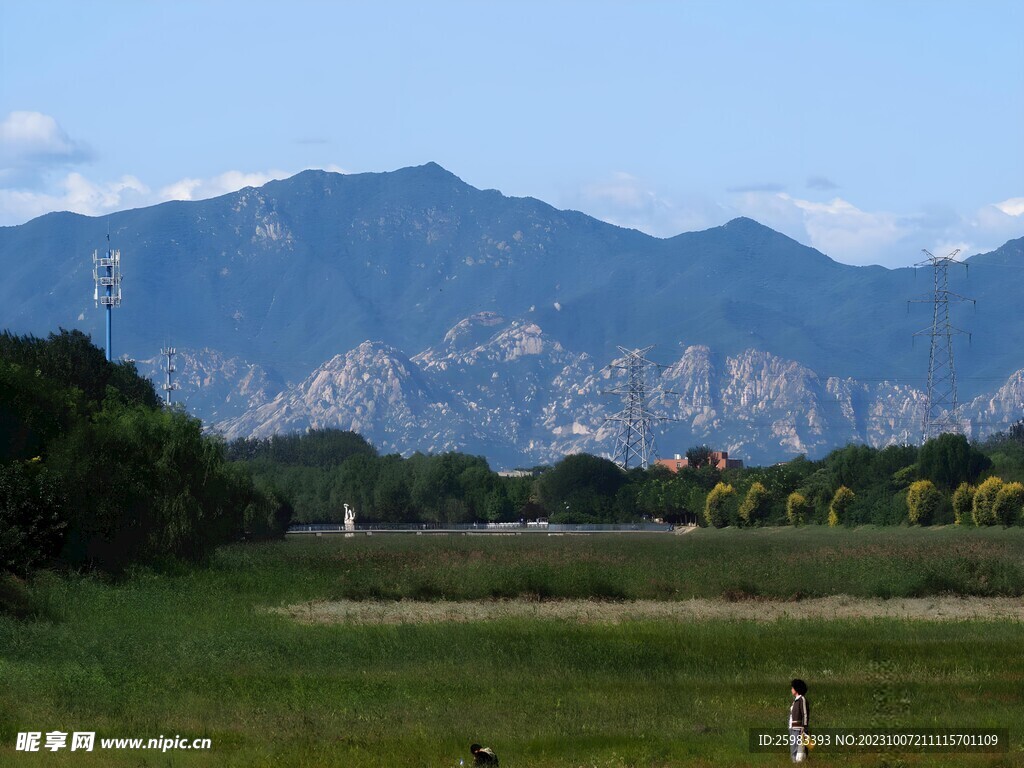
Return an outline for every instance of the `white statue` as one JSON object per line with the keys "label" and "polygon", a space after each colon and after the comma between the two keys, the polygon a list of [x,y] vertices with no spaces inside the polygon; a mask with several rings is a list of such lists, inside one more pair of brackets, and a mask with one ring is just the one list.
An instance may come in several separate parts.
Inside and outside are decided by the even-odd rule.
{"label": "white statue", "polygon": [[345,516],[345,530],[355,530],[355,510],[347,503],[344,504]]}

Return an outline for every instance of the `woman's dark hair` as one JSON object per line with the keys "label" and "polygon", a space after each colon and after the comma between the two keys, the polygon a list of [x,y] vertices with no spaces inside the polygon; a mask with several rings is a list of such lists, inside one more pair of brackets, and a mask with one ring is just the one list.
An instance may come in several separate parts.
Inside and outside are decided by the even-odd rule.
{"label": "woman's dark hair", "polygon": [[482,748],[480,744],[475,743],[470,745],[470,752],[474,754]]}
{"label": "woman's dark hair", "polygon": [[803,680],[799,679],[793,679],[791,683],[791,687],[800,695],[805,695],[807,692],[807,684]]}

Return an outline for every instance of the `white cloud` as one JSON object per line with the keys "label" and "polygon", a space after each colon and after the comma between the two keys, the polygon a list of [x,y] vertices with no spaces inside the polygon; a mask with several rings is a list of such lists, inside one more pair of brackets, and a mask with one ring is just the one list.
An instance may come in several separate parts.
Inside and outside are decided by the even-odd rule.
{"label": "white cloud", "polygon": [[865,212],[842,198],[837,197],[827,203],[818,203],[792,198],[790,202],[803,212],[804,223],[811,245],[839,260],[849,263],[874,263],[878,253],[900,242],[908,232],[906,225],[898,215],[884,212]]}
{"label": "white cloud", "polygon": [[987,206],[966,215],[950,210],[931,210],[907,214],[864,210],[839,196],[824,202],[801,199],[784,193],[774,194],[750,193],[734,197],[733,204],[737,211],[804,243],[816,248],[837,261],[855,265],[880,264],[891,267],[911,265],[917,261],[922,248],[943,254],[959,248],[964,256],[995,249],[1008,240],[1024,235],[1024,227],[1019,217],[1024,211],[1024,198],[1016,198]]}
{"label": "white cloud", "polygon": [[206,199],[230,193],[246,187],[258,187],[272,180],[287,178],[291,173],[274,169],[267,172],[246,172],[231,170],[209,179],[185,178],[163,187],[158,194],[160,200],[193,200]]}
{"label": "white cloud", "polygon": [[[784,193],[770,194],[751,193],[733,198],[733,203],[738,211],[803,243],[812,246],[837,261],[856,265],[879,264],[893,266],[909,264],[922,245],[909,244],[908,239],[919,227],[918,218],[882,211],[866,211],[839,196],[824,202],[801,199]],[[934,237],[925,242],[934,242]]]}
{"label": "white cloud", "polygon": [[85,145],[70,138],[53,117],[39,112],[16,111],[8,114],[0,124],[0,185],[7,188],[38,189],[44,186],[54,173],[90,159],[91,153]]}
{"label": "white cloud", "polygon": [[1011,198],[1000,203],[993,204],[998,209],[1007,215],[1016,217],[1024,215],[1024,197],[1019,197],[1015,198]]}
{"label": "white cloud", "polygon": [[616,171],[610,178],[585,185],[579,192],[560,202],[564,205],[576,208],[604,221],[623,227],[633,228],[658,237],[670,237],[683,232],[699,230],[722,223],[728,218],[722,207],[703,199],[690,200],[680,203],[671,200],[652,189],[640,179],[628,173]]}
{"label": "white cloud", "polygon": [[52,192],[41,192],[24,189],[0,189],[0,226],[19,223],[53,211],[70,211],[87,215],[98,215],[125,208],[148,204],[150,190],[134,176],[126,175],[113,182],[94,183],[75,171],[63,177]]}
{"label": "white cloud", "polygon": [[[160,200],[193,200],[206,199],[230,193],[246,187],[259,187],[270,181],[284,179],[294,175],[294,172],[277,169],[266,171],[247,172],[231,170],[207,179],[187,177],[167,185],[161,189],[158,196]],[[349,171],[335,164],[329,164],[321,170],[348,175]]]}
{"label": "white cloud", "polygon": [[[152,205],[171,200],[191,201],[210,198],[230,193],[246,187],[259,187],[270,181],[288,178],[293,172],[276,169],[251,172],[231,170],[209,178],[185,177],[154,191],[136,176],[125,175],[114,181],[96,182],[77,172],[68,172],[42,189],[33,186],[9,183],[0,176],[0,226],[18,224],[52,211],[70,211],[87,215],[98,215],[127,208]],[[340,173],[349,173],[339,166],[330,165],[323,170]]]}
{"label": "white cloud", "polygon": [[84,158],[88,153],[80,143],[72,141],[53,117],[38,112],[16,111],[10,113],[0,124],[0,146],[5,160],[21,160],[35,158],[56,158],[65,161],[76,161]]}

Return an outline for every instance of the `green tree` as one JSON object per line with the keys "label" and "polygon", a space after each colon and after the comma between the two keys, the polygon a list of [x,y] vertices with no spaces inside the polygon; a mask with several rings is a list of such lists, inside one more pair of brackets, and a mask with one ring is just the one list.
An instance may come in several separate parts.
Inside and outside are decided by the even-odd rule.
{"label": "green tree", "polygon": [[829,526],[835,527],[841,524],[845,519],[850,505],[855,498],[855,493],[845,486],[840,486],[836,491],[832,498],[829,508],[828,521]]}
{"label": "green tree", "polygon": [[695,469],[711,465],[712,449],[706,445],[694,446],[687,450],[685,455],[688,463],[688,467]]}
{"label": "green tree", "polygon": [[614,512],[614,501],[619,490],[626,482],[626,476],[618,466],[609,460],[587,454],[575,454],[566,457],[538,479],[538,486],[541,502],[552,519],[561,522],[605,522],[610,520]]}
{"label": "green tree", "polygon": [[942,495],[930,480],[920,480],[911,484],[906,495],[906,501],[908,513],[908,518],[911,524],[918,524],[927,525],[933,520],[942,502]]}
{"label": "green tree", "polygon": [[217,545],[242,535],[245,502],[238,494],[252,487],[245,477],[227,468],[221,444],[202,435],[202,423],[180,411],[126,405],[108,400],[92,420],[79,423],[54,445],[49,466],[61,474],[67,490],[70,509],[64,555],[73,564],[89,564],[115,572],[132,563],[151,562],[163,558],[202,559]]}
{"label": "green tree", "polygon": [[79,392],[45,377],[37,371],[31,371],[23,366],[0,359],[0,461],[13,460],[25,460],[45,456],[50,442],[68,429],[75,420],[81,418],[84,410]]}
{"label": "green tree", "polygon": [[952,503],[955,524],[959,525],[969,518],[972,512],[974,494],[976,489],[967,482],[963,482],[957,488],[952,497]]}
{"label": "green tree", "polygon": [[727,504],[729,500],[735,493],[733,486],[723,483],[718,483],[707,496],[704,513],[706,522],[710,525],[719,528],[727,526],[729,521],[729,515],[727,511]]}
{"label": "green tree", "polygon": [[743,501],[739,507],[739,515],[745,524],[750,525],[763,521],[767,516],[771,499],[769,492],[761,482],[755,481],[750,487]]}
{"label": "green tree", "polygon": [[787,518],[790,524],[796,526],[801,525],[805,522],[809,509],[809,505],[807,500],[803,495],[798,492],[793,492],[787,497],[786,508]]}
{"label": "green tree", "polygon": [[[374,513],[377,519],[387,522],[414,522],[413,516],[410,512],[412,501],[407,467],[399,455],[390,455],[383,458],[380,463],[373,498]],[[440,509],[436,507],[428,519],[434,522],[441,522]]]}
{"label": "green tree", "polygon": [[921,448],[918,455],[918,470],[921,478],[931,480],[935,485],[948,489],[954,488],[963,482],[975,482],[982,473],[991,467],[991,461],[983,454],[971,445],[963,435],[947,433],[927,441]]}
{"label": "green tree", "polygon": [[986,526],[996,524],[995,502],[999,492],[1003,486],[1003,481],[997,477],[990,477],[980,484],[975,491],[972,504],[972,517],[976,526]]}
{"label": "green tree", "polygon": [[160,407],[160,401],[151,382],[139,376],[133,362],[107,362],[104,352],[92,344],[90,337],[80,331],[60,329],[59,333],[50,333],[46,340],[31,336],[18,336],[6,331],[0,334],[0,359],[16,364],[60,386],[76,389],[82,393],[87,401],[97,406],[105,400],[112,389],[129,405],[142,405],[152,408]]}
{"label": "green tree", "polygon": [[1013,525],[1020,521],[1022,510],[1024,510],[1024,484],[1013,482],[1004,485],[997,493],[993,506],[993,512],[997,520],[1005,526]]}

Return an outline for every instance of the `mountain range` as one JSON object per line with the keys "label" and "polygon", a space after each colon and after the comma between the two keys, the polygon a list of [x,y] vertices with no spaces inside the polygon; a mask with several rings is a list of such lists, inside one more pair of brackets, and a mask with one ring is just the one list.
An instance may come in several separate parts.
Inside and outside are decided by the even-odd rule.
{"label": "mountain range", "polygon": [[[554,460],[569,450],[607,451],[610,427],[604,418],[620,406],[610,394],[619,349],[652,346],[664,390],[656,407],[671,419],[658,426],[662,453],[679,452],[705,441],[754,461],[774,461],[802,451],[815,455],[852,440],[875,444],[918,439],[929,339],[912,335],[931,326],[931,304],[908,304],[908,299],[931,298],[931,271],[846,266],[749,219],[662,240],[537,201],[473,188],[434,163],[388,173],[348,175],[313,171],[205,201],[167,203],[97,218],[57,212],[0,232],[0,325],[17,332],[47,333],[59,326],[80,328],[102,340],[103,317],[92,301],[91,251],[111,245],[122,250],[124,304],[114,312],[114,354],[140,360],[140,369],[162,381],[159,348],[170,342],[178,349],[178,399],[228,437],[329,425],[358,429],[386,451],[466,449],[506,466]],[[1021,416],[1024,324],[1012,280],[1024,266],[1024,237],[950,270],[951,289],[978,302],[954,307],[953,323],[972,335],[955,339],[960,398],[973,435],[997,428]]]}

